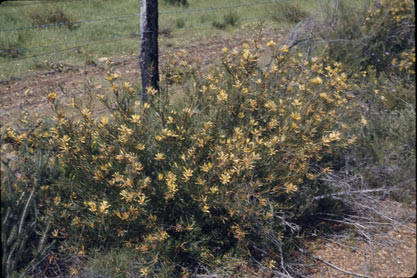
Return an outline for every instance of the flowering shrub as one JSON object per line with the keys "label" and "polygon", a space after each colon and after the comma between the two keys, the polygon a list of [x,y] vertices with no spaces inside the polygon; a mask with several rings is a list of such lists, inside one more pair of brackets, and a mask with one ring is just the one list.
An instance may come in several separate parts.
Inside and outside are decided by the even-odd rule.
{"label": "flowering shrub", "polygon": [[[383,1],[374,1],[371,5],[365,18],[364,33],[368,38],[366,38],[367,46],[363,50],[365,51],[364,56],[368,58],[368,63],[374,65],[378,71],[388,71],[399,64],[395,62],[401,59],[400,66],[400,71],[407,70],[413,70],[415,63],[415,2],[410,0],[387,0]],[[414,53],[414,58],[411,57],[412,53]],[[414,71],[410,74],[415,75]]]}
{"label": "flowering shrub", "polygon": [[400,76],[408,75],[414,79],[415,73],[415,22],[415,2],[410,0],[403,1],[399,0],[374,0],[365,6],[353,7],[342,1],[330,1],[316,17],[307,19],[292,31],[293,42],[305,46],[307,52],[320,53],[344,64],[344,69],[349,75],[361,71],[376,69],[378,75],[383,73]]}
{"label": "flowering shrub", "polygon": [[[110,69],[107,77],[113,94],[97,96],[111,113],[103,116],[94,116],[92,109],[74,100],[72,107],[78,111],[79,116],[69,116],[68,108],[61,104],[56,93],[47,95],[56,113],[56,124],[37,123],[33,132],[21,133],[7,127],[5,140],[16,148],[23,146],[35,150],[48,150],[56,154],[57,158],[48,162],[59,165],[60,176],[40,186],[48,216],[53,214],[51,238],[71,242],[80,256],[92,247],[124,246],[140,253],[142,276],[155,275],[159,265],[170,264],[172,273],[186,272],[202,265],[213,266],[218,258],[235,254],[239,257],[261,260],[272,269],[277,268],[275,261],[291,243],[298,219],[315,211],[314,196],[325,194],[333,190],[320,182],[320,177],[331,169],[346,148],[356,140],[350,133],[350,121],[367,121],[356,112],[355,92],[360,89],[342,70],[342,65],[323,58],[302,59],[301,54],[289,52],[288,46],[277,47],[272,40],[269,44],[271,61],[264,68],[258,63],[259,54],[246,44],[240,49],[223,49],[224,54],[220,65],[203,75],[195,65],[184,61],[171,64],[176,66],[163,73],[159,92],[151,88],[147,88],[148,102],[142,104],[140,93]],[[187,53],[183,52],[171,56],[177,60]]]}

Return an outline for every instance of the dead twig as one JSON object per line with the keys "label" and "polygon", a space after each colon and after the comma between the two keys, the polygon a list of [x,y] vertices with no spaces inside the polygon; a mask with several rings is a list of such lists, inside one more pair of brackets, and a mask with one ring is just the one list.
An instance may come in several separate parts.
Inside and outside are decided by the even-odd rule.
{"label": "dead twig", "polygon": [[361,274],[345,270],[335,265],[316,256],[315,256],[299,247],[297,247],[298,250],[304,254],[309,255],[316,260],[321,262],[333,268],[346,274],[352,275],[358,277],[370,278],[370,276],[365,274]]}
{"label": "dead twig", "polygon": [[319,261],[333,268],[346,274],[347,274],[359,277],[363,277],[370,278],[370,276],[369,275],[361,274],[345,270],[332,264],[331,263],[320,258],[316,256],[312,255],[311,255],[312,257],[318,261]]}
{"label": "dead twig", "polygon": [[326,198],[331,198],[339,196],[355,194],[363,194],[377,192],[385,192],[389,189],[382,188],[380,189],[371,189],[365,190],[347,191],[341,192],[329,194],[317,196],[312,199],[314,200],[318,200]]}
{"label": "dead twig", "polygon": [[357,250],[366,251],[365,249],[358,247],[357,247],[350,245],[344,244],[336,241],[329,238],[318,236],[319,238],[330,242],[340,246],[343,247],[348,248],[353,250]]}

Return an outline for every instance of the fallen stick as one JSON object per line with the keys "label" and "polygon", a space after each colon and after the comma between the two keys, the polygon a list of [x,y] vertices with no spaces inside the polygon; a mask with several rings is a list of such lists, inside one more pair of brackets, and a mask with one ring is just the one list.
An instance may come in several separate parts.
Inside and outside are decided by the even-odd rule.
{"label": "fallen stick", "polygon": [[359,277],[370,278],[370,276],[368,275],[356,273],[342,269],[318,257],[313,255],[314,254],[309,254],[309,253],[305,251],[301,248],[297,246],[297,249],[303,253],[309,255],[313,256],[311,257],[331,267],[346,274],[347,274]]}
{"label": "fallen stick", "polygon": [[313,200],[319,200],[324,198],[340,196],[352,194],[360,194],[376,192],[386,191],[389,189],[382,188],[380,189],[360,190],[354,191],[349,191],[341,192],[330,194],[322,195],[314,197]]}
{"label": "fallen stick", "polygon": [[313,255],[311,255],[313,258],[333,268],[346,274],[352,275],[354,276],[361,277],[370,278],[370,276],[362,274],[360,274],[345,270],[338,267],[320,258]]}

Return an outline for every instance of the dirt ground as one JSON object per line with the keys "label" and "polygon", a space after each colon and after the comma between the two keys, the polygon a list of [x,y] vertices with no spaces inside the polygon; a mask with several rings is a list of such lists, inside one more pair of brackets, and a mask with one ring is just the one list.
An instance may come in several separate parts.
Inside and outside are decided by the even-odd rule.
{"label": "dirt ground", "polygon": [[[64,67],[62,71],[51,74],[40,75],[32,74],[32,76],[19,80],[15,80],[5,83],[0,83],[0,122],[5,123],[16,119],[16,115],[24,111],[29,111],[32,113],[48,111],[49,107],[46,96],[50,91],[65,91],[65,98],[69,99],[73,97],[82,98],[86,96],[84,86],[88,81],[97,94],[101,90],[106,90],[109,84],[105,79],[108,68],[106,64],[106,57],[103,57],[93,65],[81,67]],[[246,36],[239,35],[225,40],[216,39],[186,48],[189,57],[198,58],[201,64],[202,69],[208,68],[213,62],[220,59],[224,47],[231,49],[238,47],[253,38],[248,38],[248,34],[243,34]],[[133,84],[137,84],[140,78],[138,56],[128,56],[124,57],[112,58],[114,68],[124,80],[128,81]],[[266,43],[270,40],[281,41],[283,36],[280,34],[270,32],[277,35],[264,34],[258,44],[266,49]],[[161,53],[160,64],[164,64],[163,58],[163,54],[168,53],[172,53],[181,50],[181,48],[162,49]]]}
{"label": "dirt ground", "polygon": [[[339,238],[314,238],[308,245],[314,257],[309,263],[314,267],[309,267],[310,277],[316,278],[373,277],[383,278],[387,277],[398,278],[412,277],[416,272],[416,226],[415,207],[409,208],[403,208],[401,204],[392,201],[380,204],[386,210],[403,214],[405,224],[384,226],[372,232],[372,239],[362,240],[356,236],[351,237],[343,236]],[[49,108],[46,97],[49,92],[60,87],[66,92],[67,97],[77,97],[82,98],[87,93],[82,89],[88,80],[96,92],[106,89],[107,83],[105,79],[107,71],[105,59],[101,59],[95,65],[82,68],[70,68],[54,74],[33,76],[20,80],[11,81],[0,85],[0,121],[1,125],[12,122],[23,111],[30,111],[30,113],[47,112]],[[186,48],[191,57],[199,57],[203,67],[207,67],[214,61],[220,59],[222,47],[234,48],[248,40],[241,37],[237,37],[226,40],[214,40],[207,43]],[[130,57],[113,58],[115,69],[124,79],[137,84],[139,73],[137,57]],[[272,39],[276,41],[282,40],[283,36],[279,34],[274,36],[266,34],[261,41],[261,45]]]}
{"label": "dirt ground", "polygon": [[380,220],[381,223],[388,223],[385,225],[380,223],[380,227],[371,229],[367,233],[368,238],[356,233],[354,228],[347,236],[345,229],[344,235],[328,237],[318,237],[313,241],[308,244],[310,247],[314,256],[313,261],[313,267],[311,271],[311,278],[341,278],[356,277],[389,278],[402,278],[415,277],[416,271],[416,211],[415,207],[406,208],[400,203],[392,201],[382,201],[379,208],[388,214],[395,214],[392,219],[402,219],[396,223],[390,222],[385,219]]}

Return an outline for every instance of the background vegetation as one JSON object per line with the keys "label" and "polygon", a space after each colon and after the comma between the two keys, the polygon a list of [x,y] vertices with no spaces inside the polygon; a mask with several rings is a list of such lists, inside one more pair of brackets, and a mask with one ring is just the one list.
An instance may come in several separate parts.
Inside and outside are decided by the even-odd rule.
{"label": "background vegetation", "polygon": [[[298,23],[289,34],[285,45],[270,40],[262,52],[257,43],[246,43],[235,49],[224,48],[222,59],[209,70],[202,70],[198,61],[190,63],[184,50],[167,55],[167,68],[162,70],[160,92],[148,88],[149,102],[141,103],[140,89],[117,75],[110,60],[107,77],[111,90],[95,96],[108,108],[108,114],[98,117],[93,116],[92,108],[76,99],[69,106],[60,102],[60,95],[54,90],[46,96],[55,114],[46,118],[21,118],[18,128],[5,125],[1,130],[2,160],[2,269],[4,277],[55,277],[59,275],[78,277],[184,277],[212,274],[228,277],[262,275],[294,277],[304,273],[299,259],[304,239],[310,235],[316,219],[324,213],[343,214],[363,205],[341,195],[368,190],[410,204],[415,203],[415,50],[412,29],[415,25],[414,1],[371,1],[353,21],[339,1],[331,1],[321,7],[321,16],[309,16],[292,3],[279,9],[289,15],[284,21]],[[367,48],[354,48],[349,56],[342,54],[358,41],[368,43]],[[63,27],[70,32],[78,31],[83,25]],[[222,23],[232,26],[233,21],[226,15]],[[384,63],[374,59],[372,54],[384,56]],[[350,184],[343,179],[355,177]]]}
{"label": "background vegetation", "polygon": [[[137,1],[129,0],[120,2],[112,1],[89,0],[87,1],[52,1],[47,4],[35,5],[29,5],[16,1],[3,3],[0,7],[1,15],[0,20],[1,30],[5,30],[32,26],[53,25],[45,28],[27,29],[9,32],[0,32],[0,79],[6,79],[22,75],[31,71],[40,71],[59,70],[64,67],[88,65],[102,57],[118,57],[128,55],[137,55],[139,47],[139,15],[139,5]],[[252,23],[262,20],[269,26],[279,29],[294,23],[270,20],[281,16],[281,4],[273,1],[215,0],[210,1],[188,0],[188,5],[173,5],[168,1],[160,1],[160,42],[161,50],[167,50],[178,47],[184,47],[206,42],[214,38],[230,35],[245,24]],[[310,1],[298,0],[293,2],[289,7],[297,6],[295,10],[302,14],[311,13],[319,8]],[[355,5],[363,0],[349,0],[350,4]],[[232,5],[236,8],[218,8]],[[290,18],[294,8],[287,12]],[[194,10],[194,12],[183,12],[188,9]],[[60,22],[70,22],[63,24],[55,25]]]}

